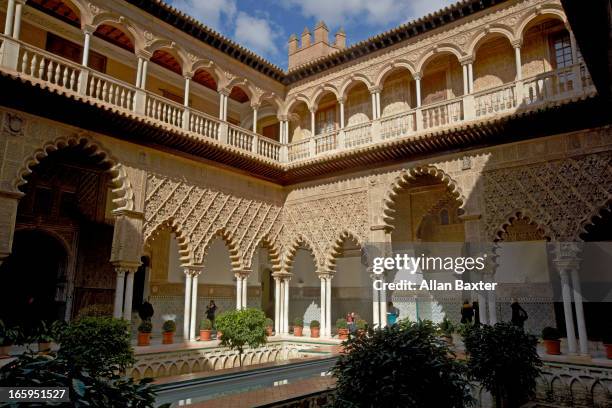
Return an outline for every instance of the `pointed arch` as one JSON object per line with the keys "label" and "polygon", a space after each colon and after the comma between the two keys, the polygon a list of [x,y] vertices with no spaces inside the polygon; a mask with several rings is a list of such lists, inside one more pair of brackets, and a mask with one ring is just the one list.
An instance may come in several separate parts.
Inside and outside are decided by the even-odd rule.
{"label": "pointed arch", "polygon": [[520,220],[524,221],[537,228],[537,231],[548,241],[554,240],[555,236],[552,230],[546,226],[546,224],[538,221],[528,209],[522,209],[514,211],[508,215],[503,223],[497,229],[493,238],[493,241],[497,243],[504,242],[503,235],[507,233],[508,229],[515,221]]}
{"label": "pointed arch", "polygon": [[364,247],[364,243],[362,239],[360,239],[358,235],[348,230],[343,230],[336,239],[331,245],[326,257],[326,269],[330,271],[335,272],[337,258],[341,255],[343,246],[347,241],[351,240],[355,242],[361,249]]}
{"label": "pointed arch", "polygon": [[270,263],[272,266],[272,271],[276,272],[280,271],[282,266],[281,259],[281,255],[279,250],[272,239],[266,234],[262,237],[252,249],[248,258],[245,263],[245,266],[249,269],[251,268],[255,252],[258,248],[262,247],[267,249]]}
{"label": "pointed arch", "polygon": [[297,251],[300,247],[304,247],[310,252],[314,262],[316,268],[318,268],[322,265],[315,249],[315,245],[311,242],[306,237],[299,233],[291,242],[285,251],[284,258],[283,267],[283,271],[289,272],[292,269],[295,258]]}
{"label": "pointed arch", "polygon": [[17,173],[16,177],[13,181],[13,187],[16,193],[20,187],[27,183],[26,177],[33,172],[33,168],[37,165],[52,152],[68,147],[81,146],[82,149],[91,151],[90,156],[100,156],[100,163],[105,164],[109,167],[108,171],[112,178],[111,182],[113,187],[112,192],[113,196],[114,210],[134,210],[134,193],[125,169],[121,163],[115,158],[99,142],[88,136],[80,135],[61,136],[54,140],[45,142],[41,148],[35,150],[31,155],[26,157]]}
{"label": "pointed arch", "polygon": [[396,199],[399,193],[411,184],[411,182],[419,176],[428,175],[432,176],[445,184],[450,194],[456,198],[460,204],[461,209],[466,201],[464,196],[461,191],[457,182],[441,169],[434,166],[420,166],[406,170],[402,170],[399,175],[395,178],[383,200],[383,219],[386,227],[392,230],[393,228]]}
{"label": "pointed arch", "polygon": [[586,216],[582,219],[577,227],[577,231],[574,235],[574,241],[580,241],[584,240],[580,237],[584,234],[588,234],[589,232],[587,228],[595,224],[598,218],[602,218],[603,211],[612,212],[612,191],[605,200],[599,204],[592,207],[592,211]]}
{"label": "pointed arch", "polygon": [[233,271],[242,271],[244,263],[242,255],[237,241],[231,232],[228,231],[224,228],[220,228],[210,236],[204,245],[203,256],[198,263],[202,264],[208,253],[210,246],[215,238],[220,238],[225,244],[228,249],[230,256],[230,262]]}
{"label": "pointed arch", "polygon": [[155,239],[162,231],[166,230],[174,234],[179,247],[179,258],[182,266],[192,265],[194,262],[194,253],[188,234],[186,234],[181,225],[174,218],[170,218],[155,226],[153,229],[147,229],[151,232],[145,233],[144,242],[145,247],[149,245],[151,241]]}

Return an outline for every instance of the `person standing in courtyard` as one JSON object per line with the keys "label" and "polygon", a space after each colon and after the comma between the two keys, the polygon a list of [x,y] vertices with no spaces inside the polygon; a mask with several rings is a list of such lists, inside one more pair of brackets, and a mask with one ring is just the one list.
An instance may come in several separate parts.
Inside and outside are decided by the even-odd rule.
{"label": "person standing in courtyard", "polygon": [[393,302],[388,302],[387,307],[387,322],[388,326],[392,326],[396,324],[400,313],[398,308],[396,308],[393,304]]}
{"label": "person standing in courtyard", "polygon": [[480,326],[480,314],[479,305],[478,301],[473,301],[472,303],[472,307],[474,315],[474,326]]}
{"label": "person standing in courtyard", "polygon": [[471,306],[468,300],[464,300],[461,310],[461,323],[464,324],[471,324],[474,314],[474,310],[472,304]]}
{"label": "person standing in courtyard", "polygon": [[211,321],[211,324],[214,329],[215,314],[217,309],[217,307],[215,303],[214,300],[211,299],[206,309],[206,318]]}
{"label": "person standing in courtyard", "polygon": [[512,310],[512,315],[511,320],[512,324],[520,328],[524,328],[524,323],[528,318],[527,312],[523,309],[515,298],[512,298],[511,308]]}

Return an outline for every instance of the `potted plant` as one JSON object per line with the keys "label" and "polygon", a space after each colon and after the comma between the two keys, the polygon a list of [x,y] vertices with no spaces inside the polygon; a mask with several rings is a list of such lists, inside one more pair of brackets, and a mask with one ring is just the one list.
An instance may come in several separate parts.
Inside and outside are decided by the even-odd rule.
{"label": "potted plant", "polygon": [[162,340],[162,344],[173,344],[174,334],[176,330],[176,324],[174,320],[166,320],[163,324],[162,328],[163,336]]}
{"label": "potted plant", "polygon": [[612,359],[612,329],[608,329],[604,334],[602,339],[604,346],[606,350],[606,354],[608,359]]}
{"label": "potted plant", "polygon": [[349,332],[347,320],[343,318],[339,318],[336,322],[336,326],[338,333],[339,339],[342,340],[347,340]]}
{"label": "potted plant", "polygon": [[55,339],[53,332],[53,326],[48,325],[46,321],[41,321],[39,326],[35,330],[32,339],[33,343],[35,340],[38,344],[38,349],[39,353],[48,353],[51,349],[51,344]]}
{"label": "potted plant", "polygon": [[150,343],[150,337],[152,330],[152,323],[148,320],[143,320],[138,327],[138,335],[137,346],[148,346]]}
{"label": "potted plant", "polygon": [[453,338],[452,336],[455,330],[455,327],[453,323],[446,317],[444,317],[442,321],[438,325],[438,330],[440,334],[440,335],[449,345],[453,345]]}
{"label": "potted plant", "polygon": [[301,337],[303,334],[303,319],[299,317],[296,317],[294,320],[294,332],[293,330],[294,336]]}
{"label": "potted plant", "polygon": [[12,345],[16,343],[20,337],[20,332],[18,328],[14,327],[10,328],[5,325],[1,319],[0,322],[0,358],[9,356],[11,351]]}
{"label": "potted plant", "polygon": [[272,319],[268,318],[267,317],[265,321],[266,329],[266,335],[268,336],[272,336],[273,334],[274,322]]}
{"label": "potted plant", "polygon": [[358,336],[362,336],[366,333],[367,329],[367,321],[363,319],[358,319],[356,322],[357,334]]}
{"label": "potted plant", "polygon": [[561,355],[560,346],[560,340],[561,336],[557,328],[549,327],[545,327],[542,332],[542,336],[543,342],[545,346],[547,354],[552,355]]}
{"label": "potted plant", "polygon": [[200,336],[200,341],[211,341],[212,323],[210,319],[209,319],[204,319],[201,321]]}
{"label": "potted plant", "polygon": [[320,322],[316,320],[312,320],[310,323],[310,327],[311,337],[314,338],[318,338],[320,334]]}

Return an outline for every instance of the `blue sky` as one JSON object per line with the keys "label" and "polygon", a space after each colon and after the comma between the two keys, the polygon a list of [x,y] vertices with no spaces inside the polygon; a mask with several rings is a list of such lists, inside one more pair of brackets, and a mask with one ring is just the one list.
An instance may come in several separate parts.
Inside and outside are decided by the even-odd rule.
{"label": "blue sky", "polygon": [[454,2],[449,0],[167,0],[169,3],[244,46],[256,52],[281,68],[286,69],[287,61],[287,41],[290,34],[295,33],[299,36],[306,25],[312,31],[317,21],[324,20],[330,30],[330,40],[333,40],[333,35],[341,26],[346,30],[348,46],[388,29],[435,11]]}

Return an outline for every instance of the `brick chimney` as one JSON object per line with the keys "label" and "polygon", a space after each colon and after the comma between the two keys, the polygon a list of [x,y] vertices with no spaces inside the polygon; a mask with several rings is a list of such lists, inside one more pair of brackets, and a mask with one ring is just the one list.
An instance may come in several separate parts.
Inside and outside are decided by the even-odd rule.
{"label": "brick chimney", "polygon": [[329,29],[322,20],[316,26],[314,30],[314,43],[312,40],[311,34],[307,26],[305,27],[301,35],[301,44],[298,45],[297,37],[293,34],[289,37],[288,44],[288,69],[291,70],[319,58],[325,57],[339,50],[346,48],[346,35],[342,27],[335,35],[335,42],[332,44],[329,43]]}

